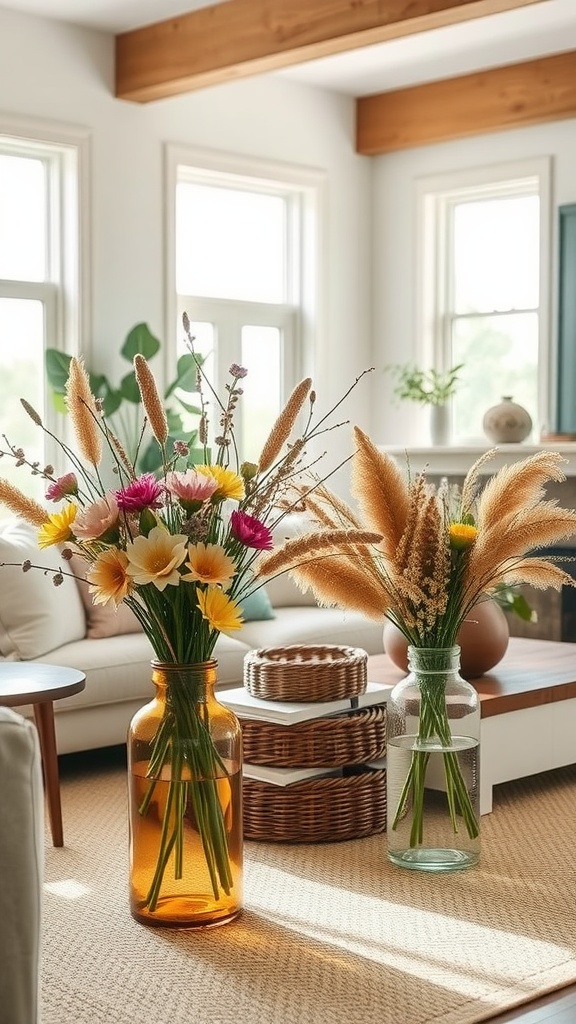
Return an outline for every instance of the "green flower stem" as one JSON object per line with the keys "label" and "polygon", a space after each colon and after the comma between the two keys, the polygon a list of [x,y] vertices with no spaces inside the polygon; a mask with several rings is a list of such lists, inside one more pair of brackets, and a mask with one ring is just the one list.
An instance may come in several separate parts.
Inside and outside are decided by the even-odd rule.
{"label": "green flower stem", "polygon": [[156,908],[169,859],[175,847],[174,878],[182,878],[184,847],[184,821],[187,805],[191,804],[205,857],[214,897],[219,898],[221,888],[228,895],[233,883],[224,818],[219,798],[217,777],[228,774],[209,732],[206,708],[198,710],[198,693],[190,693],[191,688],[174,681],[168,688],[166,711],[157,729],[148,770],[150,784],[139,809],[141,816],[147,812],[154,789],[161,776],[163,766],[169,765],[170,775],[157,863],[145,904],[152,913]]}
{"label": "green flower stem", "polygon": [[[422,745],[435,736],[443,747],[450,747],[452,737],[445,702],[445,679],[431,681],[423,679],[420,684],[421,701],[419,718],[418,743]],[[424,795],[426,772],[431,751],[413,750],[411,763],[397,806],[392,826],[394,831],[407,808],[408,801],[412,799],[412,823],[410,835],[411,848],[423,842]],[[479,835],[479,826],[456,754],[450,750],[442,752],[448,806],[454,834],[458,833],[458,817],[463,818],[470,839]]]}
{"label": "green flower stem", "polygon": [[156,868],[146,902],[151,912],[156,909],[157,903],[166,865],[176,838],[176,831],[169,838],[170,819],[173,805],[177,795],[177,783],[170,783],[163,820],[160,849]]}

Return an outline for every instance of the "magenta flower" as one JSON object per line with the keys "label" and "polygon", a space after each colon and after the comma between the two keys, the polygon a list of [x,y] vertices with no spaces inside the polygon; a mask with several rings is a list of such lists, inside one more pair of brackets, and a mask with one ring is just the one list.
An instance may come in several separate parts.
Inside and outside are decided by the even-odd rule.
{"label": "magenta flower", "polygon": [[241,511],[235,511],[231,513],[230,521],[231,531],[233,536],[247,547],[262,550],[270,550],[273,546],[273,541],[272,534],[268,527],[259,520]]}
{"label": "magenta flower", "polygon": [[119,509],[131,513],[138,513],[145,509],[157,509],[162,507],[161,499],[163,492],[162,486],[156,480],[152,473],[146,473],[133,481],[125,487],[115,492],[115,496]]}
{"label": "magenta flower", "polygon": [[78,494],[78,483],[76,475],[71,471],[52,482],[47,488],[46,495],[46,500],[58,501],[67,496]]}

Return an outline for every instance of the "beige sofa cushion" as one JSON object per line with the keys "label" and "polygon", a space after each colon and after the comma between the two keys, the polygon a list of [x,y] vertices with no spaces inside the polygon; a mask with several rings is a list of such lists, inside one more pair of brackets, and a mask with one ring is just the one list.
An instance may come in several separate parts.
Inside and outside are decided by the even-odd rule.
{"label": "beige sofa cushion", "polygon": [[246,622],[236,636],[251,648],[276,647],[297,644],[310,644],[314,645],[335,644],[363,648],[369,655],[383,653],[383,622],[370,620],[358,613],[334,608],[280,607],[275,609],[276,616],[273,621]]}
{"label": "beige sofa cushion", "polygon": [[[0,563],[17,563],[0,565],[0,655],[15,660],[36,660],[59,646],[85,638],[86,622],[83,605],[74,579],[66,576],[61,586],[53,586],[53,572],[44,570],[66,570],[66,562],[62,559],[58,548],[39,549],[36,542],[37,532],[33,526],[16,519],[11,519],[0,523]],[[23,573],[22,563],[28,559],[35,567]]]}

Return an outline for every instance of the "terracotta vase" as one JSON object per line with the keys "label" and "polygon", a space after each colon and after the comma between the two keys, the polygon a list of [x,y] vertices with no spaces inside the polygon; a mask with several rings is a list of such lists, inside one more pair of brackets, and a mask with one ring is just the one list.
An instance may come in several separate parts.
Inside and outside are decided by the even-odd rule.
{"label": "terracotta vase", "polygon": [[[500,662],[507,650],[509,641],[509,627],[506,615],[498,603],[492,600],[485,600],[475,605],[459,631],[457,642],[461,649],[461,674],[466,679],[476,678],[484,674]],[[405,637],[393,623],[387,620],[383,630],[384,651],[396,666],[406,671],[408,670],[408,645]]]}

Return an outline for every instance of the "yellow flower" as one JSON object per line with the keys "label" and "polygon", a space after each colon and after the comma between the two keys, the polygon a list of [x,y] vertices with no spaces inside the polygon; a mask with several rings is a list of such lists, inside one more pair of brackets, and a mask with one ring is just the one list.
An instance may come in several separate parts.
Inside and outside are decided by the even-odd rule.
{"label": "yellow flower", "polygon": [[235,574],[235,565],[233,561],[225,552],[222,546],[209,543],[205,544],[201,542],[188,545],[189,560],[186,565],[190,572],[183,575],[181,579],[196,581],[209,584],[228,584]]}
{"label": "yellow flower", "polygon": [[111,548],[99,554],[86,578],[90,584],[89,590],[92,595],[94,604],[105,605],[112,600],[117,607],[130,592],[132,586],[132,580],[127,573],[128,561],[127,555],[122,549]]}
{"label": "yellow flower", "polygon": [[48,521],[40,527],[38,535],[38,547],[44,548],[57,544],[63,543],[70,539],[73,535],[71,526],[75,519],[77,511],[77,506],[71,502],[65,506],[60,512],[49,514]]}
{"label": "yellow flower", "polygon": [[197,587],[196,592],[199,607],[203,618],[207,620],[211,628],[222,632],[226,632],[240,629],[242,625],[241,613],[236,603],[217,587],[209,587],[204,591]]}
{"label": "yellow flower", "polygon": [[153,527],[147,537],[139,536],[127,544],[126,551],[128,558],[127,572],[132,577],[136,585],[154,584],[158,590],[163,591],[168,584],[178,586],[181,578],[178,568],[186,559],[186,546],[188,538],[184,535],[172,535],[160,527]]}
{"label": "yellow flower", "polygon": [[198,465],[196,468],[199,473],[212,478],[216,480],[218,487],[212,497],[212,501],[228,499],[242,500],[245,495],[244,482],[242,478],[232,470],[226,468],[218,465]]}
{"label": "yellow flower", "polygon": [[449,530],[450,545],[453,550],[462,551],[469,549],[474,544],[478,532],[475,526],[463,523],[451,523]]}

